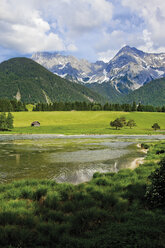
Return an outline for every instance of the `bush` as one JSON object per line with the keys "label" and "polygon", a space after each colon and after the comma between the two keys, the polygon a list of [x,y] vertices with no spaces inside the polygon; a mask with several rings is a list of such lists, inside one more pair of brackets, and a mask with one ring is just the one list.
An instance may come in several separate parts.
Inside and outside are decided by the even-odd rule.
{"label": "bush", "polygon": [[158,129],[160,129],[160,127],[158,123],[154,123],[152,126],[152,128],[156,131]]}
{"label": "bush", "polygon": [[111,182],[107,179],[109,178],[104,177],[100,178],[94,179],[96,180],[92,182],[95,182],[96,185],[102,186],[106,186],[111,185]]}
{"label": "bush", "polygon": [[153,207],[151,208],[158,207],[165,207],[165,157],[160,161],[159,166],[160,164],[160,168],[156,169],[149,177],[150,180],[152,185],[148,186],[145,196],[147,200],[149,207]]}
{"label": "bush", "polygon": [[165,153],[165,150],[163,149],[159,150],[157,150],[156,153],[157,155]]}
{"label": "bush", "polygon": [[149,147],[149,145],[144,143],[142,143],[141,146],[141,148],[146,149],[150,148]]}

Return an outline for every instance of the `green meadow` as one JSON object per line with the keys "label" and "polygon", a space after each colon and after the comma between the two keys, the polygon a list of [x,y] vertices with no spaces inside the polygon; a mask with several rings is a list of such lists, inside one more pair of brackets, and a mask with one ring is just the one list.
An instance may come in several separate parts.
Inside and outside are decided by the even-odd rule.
{"label": "green meadow", "polygon": [[[65,183],[59,184],[52,180],[28,180],[16,181],[9,184],[0,184],[0,243],[2,248],[16,248],[20,247],[35,248],[55,247],[60,248],[120,248],[163,248],[165,243],[165,217],[164,213],[165,199],[164,195],[165,191],[164,185],[165,173],[165,159],[163,160],[165,152],[165,142],[155,144],[149,143],[150,148],[144,164],[134,170],[128,169],[121,170],[117,173],[95,173],[91,181],[83,184],[75,185]],[[155,173],[157,179],[158,172],[161,177],[152,183],[150,173],[161,167],[162,169]],[[149,146],[143,145],[143,149]]]}
{"label": "green meadow", "polygon": [[[149,112],[131,112],[97,111],[61,111],[55,111],[50,112],[14,112],[14,129],[9,133],[19,133],[38,134],[42,133],[49,134],[47,133],[60,134],[67,134],[65,135],[74,134],[136,134],[165,134],[165,113]],[[137,126],[131,129],[128,127],[121,128],[120,130],[115,130],[115,128],[110,127],[109,123],[115,119],[122,116],[125,116],[127,120],[134,119]],[[151,127],[156,121],[160,125],[161,130],[154,131]],[[41,123],[41,127],[31,127],[31,123],[34,121],[38,121]]]}

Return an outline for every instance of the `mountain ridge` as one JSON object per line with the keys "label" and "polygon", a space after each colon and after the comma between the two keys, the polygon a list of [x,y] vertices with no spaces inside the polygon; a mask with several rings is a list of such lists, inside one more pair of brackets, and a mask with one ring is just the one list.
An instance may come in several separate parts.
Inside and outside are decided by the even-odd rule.
{"label": "mountain ridge", "polygon": [[143,104],[144,105],[161,106],[165,106],[165,78],[160,78],[162,79],[156,79],[144,85],[138,89],[132,92],[127,95],[121,97],[120,100],[121,102],[126,103],[130,103],[134,102]]}
{"label": "mountain ridge", "polygon": [[107,83],[111,82],[112,87],[113,87],[119,92],[123,94],[127,94],[131,91],[133,91],[139,88],[143,85],[153,80],[158,78],[165,77],[165,53],[146,53],[134,47],[126,46],[121,48],[117,54],[107,63],[100,61],[96,61],[95,63],[91,63],[86,60],[80,59],[80,60],[73,56],[60,55],[59,53],[50,53],[42,52],[33,54],[31,58],[41,64],[54,73],[64,78],[68,78],[72,81],[77,82],[83,84],[98,84]]}
{"label": "mountain ridge", "polygon": [[104,98],[91,90],[82,85],[76,84],[60,77],[52,73],[44,67],[29,58],[22,58],[13,58],[6,61],[0,63],[0,88],[1,86],[0,97],[2,98],[6,98],[10,99],[17,98],[17,99],[27,103],[45,102],[49,103],[55,101],[67,101],[71,102],[76,101],[81,101],[92,102],[90,101],[99,102],[105,102]]}

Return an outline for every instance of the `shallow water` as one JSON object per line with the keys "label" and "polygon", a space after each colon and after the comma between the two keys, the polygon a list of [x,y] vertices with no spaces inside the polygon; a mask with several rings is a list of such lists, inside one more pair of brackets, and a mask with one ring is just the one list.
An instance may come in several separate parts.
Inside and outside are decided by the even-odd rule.
{"label": "shallow water", "polygon": [[104,134],[98,135],[71,135],[45,134],[14,134],[10,135],[10,134],[3,135],[4,134],[0,135],[0,141],[18,140],[39,139],[57,139],[55,138],[62,139],[78,139],[95,138],[99,139],[103,138],[118,139],[118,140],[123,139],[140,140],[144,139],[145,140],[163,140],[165,139],[165,135],[126,135],[102,135]]}
{"label": "shallow water", "polygon": [[48,179],[55,180],[58,182],[70,182],[75,184],[90,180],[92,176],[96,171],[103,172],[116,172],[121,169],[131,166],[131,163],[135,158],[144,156],[137,147],[136,144],[139,142],[136,135],[136,140],[128,137],[117,137],[109,138],[102,136],[84,136],[80,138],[79,136],[61,137],[45,135],[5,135],[0,137],[0,182],[8,182],[13,180],[29,178]]}

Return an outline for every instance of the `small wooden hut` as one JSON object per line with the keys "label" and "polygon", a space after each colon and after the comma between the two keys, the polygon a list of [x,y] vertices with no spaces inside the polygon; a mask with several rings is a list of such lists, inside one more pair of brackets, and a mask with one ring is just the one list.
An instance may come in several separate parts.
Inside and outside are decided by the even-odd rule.
{"label": "small wooden hut", "polygon": [[35,121],[31,123],[31,126],[34,127],[39,127],[40,126],[40,122],[36,121]]}

